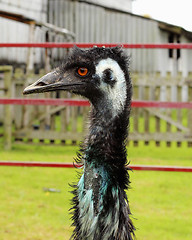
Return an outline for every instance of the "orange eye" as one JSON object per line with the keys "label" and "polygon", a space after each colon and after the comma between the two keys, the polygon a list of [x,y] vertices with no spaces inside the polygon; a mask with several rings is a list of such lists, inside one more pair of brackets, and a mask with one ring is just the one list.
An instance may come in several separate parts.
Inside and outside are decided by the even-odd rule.
{"label": "orange eye", "polygon": [[80,67],[82,68],[78,68],[77,73],[81,76],[86,76],[88,73],[88,69],[84,67]]}

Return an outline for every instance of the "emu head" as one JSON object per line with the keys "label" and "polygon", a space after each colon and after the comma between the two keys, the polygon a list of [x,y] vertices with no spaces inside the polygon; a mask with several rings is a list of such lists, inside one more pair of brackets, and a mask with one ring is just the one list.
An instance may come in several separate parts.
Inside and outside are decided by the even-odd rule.
{"label": "emu head", "polygon": [[128,69],[128,60],[121,48],[117,47],[113,48],[95,47],[88,50],[82,50],[76,47],[75,47],[69,57],[65,59],[62,65],[44,76],[24,90],[23,94],[27,94],[62,90],[71,92],[88,98],[95,108],[102,110],[110,109],[111,117],[118,115],[124,109],[127,104],[130,105],[131,95],[131,86]]}

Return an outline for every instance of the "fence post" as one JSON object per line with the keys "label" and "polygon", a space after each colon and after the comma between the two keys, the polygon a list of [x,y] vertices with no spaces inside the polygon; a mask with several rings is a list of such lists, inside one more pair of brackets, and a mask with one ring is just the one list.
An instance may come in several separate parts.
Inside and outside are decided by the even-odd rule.
{"label": "fence post", "polygon": [[[3,122],[4,130],[4,148],[5,150],[9,150],[11,149],[12,141],[12,120],[11,105],[4,105],[4,124]],[[12,67],[10,66],[2,66],[0,69],[3,73],[4,71],[4,98],[11,98],[11,85],[12,71]]]}

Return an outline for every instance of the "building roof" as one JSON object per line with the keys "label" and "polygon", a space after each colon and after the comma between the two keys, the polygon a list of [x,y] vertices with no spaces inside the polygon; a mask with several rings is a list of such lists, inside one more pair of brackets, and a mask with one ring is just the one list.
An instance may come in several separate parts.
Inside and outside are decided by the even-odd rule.
{"label": "building roof", "polygon": [[73,39],[75,36],[76,35],[72,32],[64,28],[61,28],[52,24],[36,20],[23,15],[14,13],[12,12],[4,11],[0,10],[0,17],[3,17],[12,20],[27,24],[35,24],[35,26],[42,27],[44,27],[51,31],[55,32],[56,33],[72,37]]}
{"label": "building roof", "polygon": [[183,35],[190,40],[192,40],[192,32],[188,31],[185,29],[179,26],[173,25],[165,22],[157,21],[159,25],[159,28],[164,31],[170,32],[178,35]]}
{"label": "building roof", "polygon": [[[179,35],[183,35],[190,40],[192,40],[192,32],[185,29],[180,26],[175,25],[148,17],[134,14],[129,11],[128,10],[128,6],[127,4],[127,8],[123,8],[124,10],[119,9],[115,7],[115,4],[112,8],[109,4],[108,5],[109,1],[97,0],[98,1],[88,0],[80,0],[80,2],[88,2],[91,4],[103,7],[114,11],[123,12],[130,15],[145,19],[146,20],[158,22],[159,28],[164,31],[172,33]],[[47,28],[47,29],[56,33],[72,37],[72,38],[76,37],[74,33],[68,30],[46,22],[38,21],[36,20],[23,15],[11,12],[5,11],[0,10],[0,17],[2,17],[16,21],[27,24],[35,24],[36,26],[43,27]],[[105,2],[104,6],[101,2]]]}
{"label": "building roof", "polygon": [[141,18],[146,19],[150,21],[154,21],[158,23],[159,27],[161,30],[169,32],[180,35],[183,35],[190,40],[192,40],[192,32],[188,31],[180,26],[178,26],[165,22],[148,17],[140,15],[134,14],[131,11],[131,4],[132,0],[118,0],[120,1],[112,0],[78,0],[79,2],[83,2],[98,6],[114,11],[122,12],[127,14]]}
{"label": "building roof", "polygon": [[126,12],[131,12],[132,6],[132,0],[79,0],[79,2],[84,2],[92,4],[99,6],[108,8],[116,10],[118,10]]}

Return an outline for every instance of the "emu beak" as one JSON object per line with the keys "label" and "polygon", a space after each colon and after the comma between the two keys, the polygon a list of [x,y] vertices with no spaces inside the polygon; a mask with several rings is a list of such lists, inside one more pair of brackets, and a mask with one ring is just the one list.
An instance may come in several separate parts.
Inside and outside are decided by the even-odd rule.
{"label": "emu beak", "polygon": [[64,90],[73,91],[77,90],[80,86],[84,85],[83,82],[77,81],[73,82],[75,81],[71,79],[70,74],[65,73],[61,75],[62,74],[57,73],[57,71],[53,71],[45,75],[34,83],[24,89],[23,93],[24,95],[34,93],[50,92],[51,91]]}

